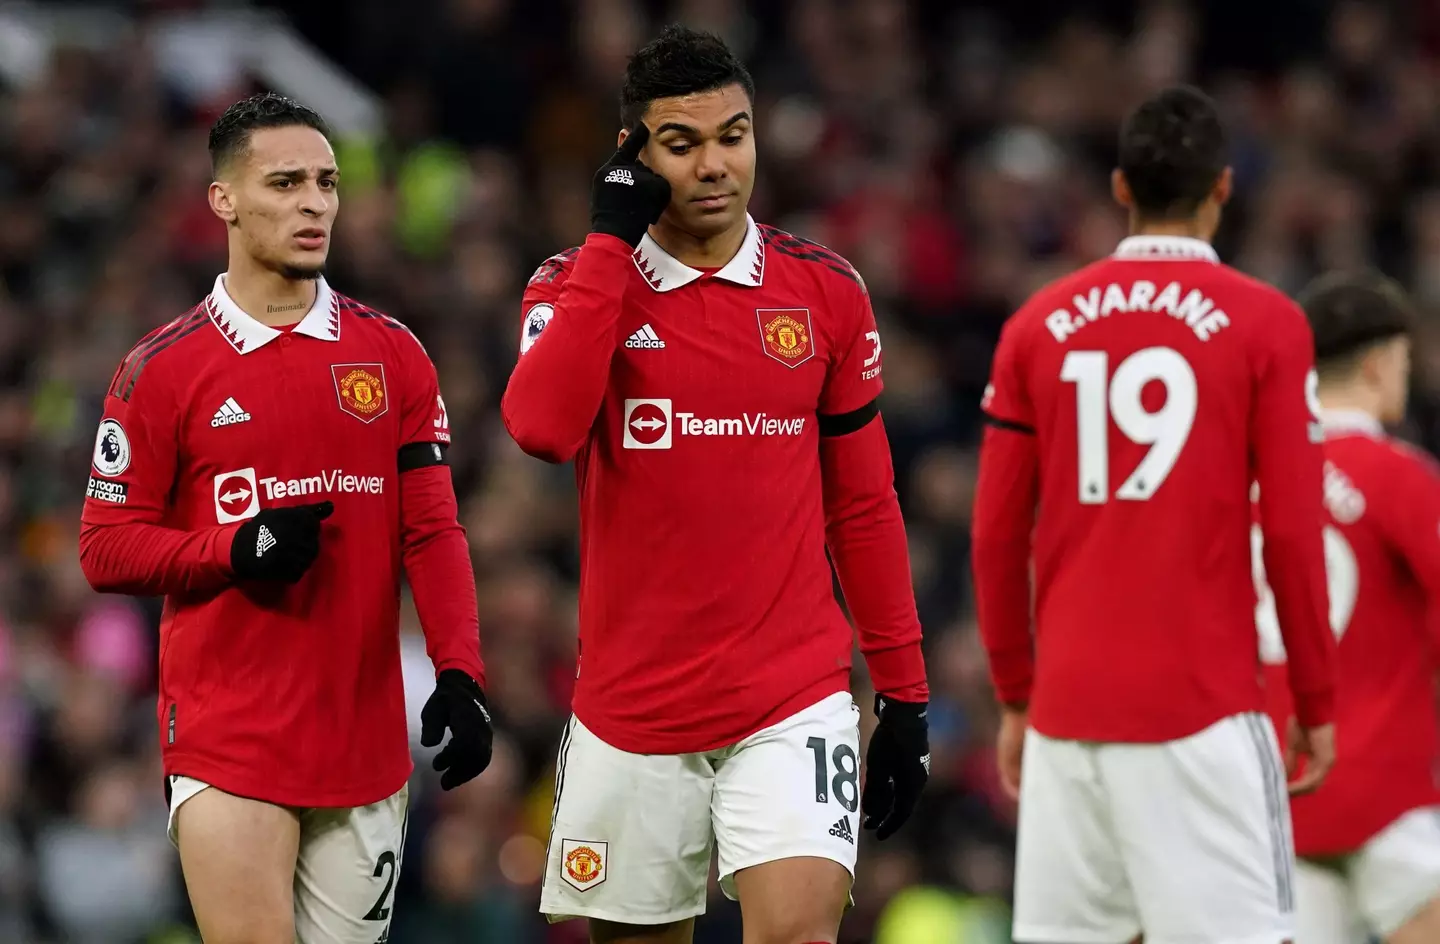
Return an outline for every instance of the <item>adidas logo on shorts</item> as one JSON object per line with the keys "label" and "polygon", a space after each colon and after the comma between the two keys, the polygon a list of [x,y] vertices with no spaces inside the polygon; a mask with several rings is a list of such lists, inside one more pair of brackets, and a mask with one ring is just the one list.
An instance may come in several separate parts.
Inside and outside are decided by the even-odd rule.
{"label": "adidas logo on shorts", "polygon": [[829,835],[842,839],[854,846],[854,836],[849,823],[848,816],[844,816],[828,830]]}
{"label": "adidas logo on shorts", "polygon": [[623,168],[617,168],[610,171],[604,179],[604,183],[618,183],[633,186],[635,181],[632,173],[629,169]]}

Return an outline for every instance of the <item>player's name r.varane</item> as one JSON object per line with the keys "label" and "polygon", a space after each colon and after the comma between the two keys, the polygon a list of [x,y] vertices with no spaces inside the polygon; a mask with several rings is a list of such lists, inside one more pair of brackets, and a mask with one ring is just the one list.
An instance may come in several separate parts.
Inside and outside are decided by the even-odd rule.
{"label": "player's name r.varane", "polygon": [[1186,290],[1178,281],[1172,281],[1161,290],[1154,281],[1138,279],[1127,285],[1111,283],[1103,287],[1092,287],[1085,295],[1075,294],[1072,301],[1076,314],[1065,308],[1057,309],[1046,317],[1044,322],[1057,342],[1064,342],[1085,327],[1114,313],[1146,312],[1163,313],[1188,325],[1201,341],[1207,341],[1230,324],[1229,316],[1222,310],[1214,310],[1214,301],[1197,289]]}

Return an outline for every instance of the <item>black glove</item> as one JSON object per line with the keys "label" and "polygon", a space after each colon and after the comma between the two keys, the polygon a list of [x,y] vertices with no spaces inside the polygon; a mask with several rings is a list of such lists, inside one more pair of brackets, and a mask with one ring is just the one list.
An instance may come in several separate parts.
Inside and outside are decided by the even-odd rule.
{"label": "black glove", "polygon": [[435,690],[421,711],[421,745],[427,747],[440,745],[447,725],[451,732],[451,740],[434,758],[432,766],[437,771],[442,771],[441,788],[448,791],[472,779],[484,771],[491,761],[493,744],[493,731],[484,693],[476,681],[460,669],[445,669],[438,674]]}
{"label": "black glove", "polygon": [[876,829],[876,839],[883,840],[894,834],[910,817],[929,776],[930,758],[928,739],[927,703],[899,702],[877,694],[875,700],[875,712],[879,720],[870,740],[866,758],[866,776],[862,798],[863,829]]}
{"label": "black glove", "polygon": [[671,193],[670,184],[639,161],[639,154],[650,135],[648,127],[641,121],[604,165],[598,170],[593,178],[591,200],[591,231],[617,236],[633,247],[638,246],[650,225],[657,221],[669,203]]}
{"label": "black glove", "polygon": [[320,503],[263,510],[242,524],[234,533],[230,554],[232,571],[236,578],[244,580],[263,580],[293,583],[299,580],[319,555],[321,521],[331,515],[334,509],[333,502],[325,501]]}

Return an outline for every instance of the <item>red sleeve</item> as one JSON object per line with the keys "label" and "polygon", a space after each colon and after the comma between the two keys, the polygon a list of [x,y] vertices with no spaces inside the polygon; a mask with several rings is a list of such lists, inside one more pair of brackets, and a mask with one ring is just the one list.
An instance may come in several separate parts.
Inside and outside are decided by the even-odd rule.
{"label": "red sleeve", "polygon": [[835,347],[827,373],[819,407],[821,415],[841,415],[858,409],[874,401],[883,390],[881,371],[881,342],[870,301],[857,273],[855,283],[845,282],[845,291],[850,294],[849,304],[850,312]]}
{"label": "red sleeve", "polygon": [[225,586],[230,580],[230,547],[236,524],[189,531],[166,526],[178,458],[179,411],[166,378],[152,363],[142,376],[131,376],[144,365],[144,342],[121,365],[107,395],[94,449],[82,513],[79,543],[80,563],[89,583],[98,591],[150,596],[209,592]]}
{"label": "red sleeve", "polygon": [[877,415],[856,431],[821,438],[821,466],[827,542],[875,689],[901,702],[928,701],[929,695],[922,649],[922,633],[915,604],[906,536],[894,485],[894,470],[882,419]]}
{"label": "red sleeve", "polygon": [[525,453],[554,463],[570,460],[587,440],[606,391],[623,295],[630,276],[632,249],[619,238],[602,234],[591,234],[569,270],[569,260],[553,260],[540,268],[527,286],[522,303],[523,324],[519,358],[502,399],[501,410],[506,429]]}
{"label": "red sleeve", "polygon": [[1301,311],[1288,301],[1265,324],[1272,331],[1259,365],[1253,409],[1250,450],[1259,492],[1259,513],[1263,536],[1263,558],[1287,655],[1288,672],[1298,721],[1309,728],[1333,720],[1337,644],[1329,623],[1322,530],[1325,519],[1323,504],[1323,464],[1316,376],[1313,365],[1313,337]]}
{"label": "red sleeve", "polygon": [[1440,656],[1440,469],[1429,455],[1416,455],[1404,450],[1395,464],[1393,487],[1368,497],[1387,542],[1398,550],[1407,567],[1424,590],[1427,602],[1427,624],[1434,651]]}
{"label": "red sleeve", "polygon": [[408,365],[401,421],[401,439],[399,455],[402,560],[435,673],[450,668],[461,669],[484,686],[484,669],[480,654],[478,611],[474,571],[465,530],[458,520],[458,506],[450,470],[444,459],[452,435],[434,366],[416,340],[415,355]]}
{"label": "red sleeve", "polygon": [[982,408],[989,423],[982,444],[972,523],[972,569],[980,634],[988,654],[992,683],[1000,703],[1021,707],[1029,702],[1034,673],[1034,651],[1031,622],[1032,594],[1030,571],[1031,542],[1039,494],[1039,463],[1033,413],[1019,367],[1020,349],[1018,321],[1011,319],[998,345]]}

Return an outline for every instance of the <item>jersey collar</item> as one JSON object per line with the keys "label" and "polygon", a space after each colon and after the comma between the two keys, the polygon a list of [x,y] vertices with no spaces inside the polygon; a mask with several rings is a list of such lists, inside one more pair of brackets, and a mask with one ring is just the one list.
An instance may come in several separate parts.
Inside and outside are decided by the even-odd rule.
{"label": "jersey collar", "polygon": [[1353,409],[1322,410],[1321,421],[1324,431],[1330,435],[1359,434],[1377,437],[1383,435],[1383,426],[1374,416],[1362,410]]}
{"label": "jersey collar", "polygon": [[[702,277],[704,273],[684,264],[667,252],[646,233],[632,256],[637,269],[656,292],[667,292],[687,285]],[[747,228],[744,240],[734,257],[714,274],[715,278],[722,279],[741,286],[758,287],[763,284],[764,262],[764,243],[758,226],[747,213]]]}
{"label": "jersey collar", "polygon": [[[245,313],[227,292],[223,273],[216,278],[213,289],[206,301],[206,307],[212,321],[238,353],[245,354],[262,347],[282,334],[280,330],[264,324]],[[293,330],[297,333],[328,341],[338,341],[340,334],[340,326],[338,306],[333,292],[323,278],[318,278],[315,302]]]}
{"label": "jersey collar", "polygon": [[1176,236],[1139,235],[1128,237],[1121,241],[1112,256],[1118,259],[1145,261],[1203,260],[1213,263],[1219,263],[1218,255],[1210,244],[1196,238]]}

